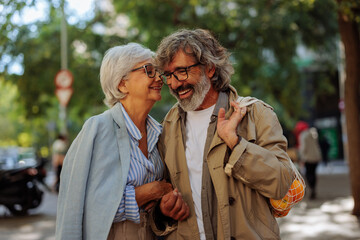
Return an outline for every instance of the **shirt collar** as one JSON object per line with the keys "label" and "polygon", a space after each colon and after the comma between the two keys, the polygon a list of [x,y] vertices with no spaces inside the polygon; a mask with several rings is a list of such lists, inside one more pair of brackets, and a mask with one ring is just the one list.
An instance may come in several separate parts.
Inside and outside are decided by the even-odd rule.
{"label": "shirt collar", "polygon": [[152,152],[158,141],[159,137],[162,132],[162,125],[160,124],[153,118],[149,115],[148,115],[146,123],[147,123],[147,133],[148,147],[148,151],[151,152]]}
{"label": "shirt collar", "polygon": [[[153,139],[155,140],[153,141],[148,142],[149,148],[150,149],[154,148],[151,146],[157,144],[157,140],[162,131],[162,126],[153,118],[149,115],[148,115],[146,120],[146,124],[148,137],[149,140],[149,136],[151,136],[150,140]],[[141,132],[140,131],[134,123],[120,102],[121,109],[124,116],[125,121],[126,125],[129,135],[138,141],[142,138]]]}

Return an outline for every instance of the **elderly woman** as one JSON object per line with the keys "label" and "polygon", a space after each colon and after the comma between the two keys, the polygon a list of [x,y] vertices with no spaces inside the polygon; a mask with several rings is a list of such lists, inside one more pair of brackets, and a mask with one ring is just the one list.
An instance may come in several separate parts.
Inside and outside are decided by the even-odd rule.
{"label": "elderly woman", "polygon": [[66,156],[62,170],[56,222],[56,239],[74,240],[79,239],[153,239],[152,233],[147,222],[147,211],[152,207],[154,202],[173,190],[170,184],[162,181],[164,167],[159,155],[156,145],[162,129],[161,125],[148,114],[155,102],[161,99],[160,92],[163,84],[152,64],[153,53],[139,44],[131,43],[111,48],[106,53],[100,69],[100,80],[106,103],[110,109],[99,115],[92,117],[86,121],[82,129],[72,144]]}

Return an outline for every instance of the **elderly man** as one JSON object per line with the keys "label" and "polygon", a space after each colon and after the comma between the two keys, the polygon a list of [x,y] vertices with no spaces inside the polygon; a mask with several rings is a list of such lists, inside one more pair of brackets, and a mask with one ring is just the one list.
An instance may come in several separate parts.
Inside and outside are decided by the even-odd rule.
{"label": "elderly man", "polygon": [[166,235],[167,239],[279,239],[279,228],[269,206],[269,198],[280,199],[285,196],[294,178],[289,157],[286,153],[287,142],[276,115],[271,106],[257,99],[249,97],[243,98],[238,96],[236,91],[230,84],[230,78],[233,73],[233,68],[229,60],[229,54],[207,30],[198,29],[196,30],[181,30],[163,39],[158,48],[156,56],[156,64],[163,74],[159,76],[168,86],[171,93],[178,101],[166,116],[163,122],[163,132],[159,141],[159,150],[168,172],[173,187],[177,188],[190,210],[190,216],[177,222],[166,221],[166,217],[177,219],[174,215],[178,214],[184,216],[180,207],[176,208],[164,198],[154,212],[153,230],[159,235]]}

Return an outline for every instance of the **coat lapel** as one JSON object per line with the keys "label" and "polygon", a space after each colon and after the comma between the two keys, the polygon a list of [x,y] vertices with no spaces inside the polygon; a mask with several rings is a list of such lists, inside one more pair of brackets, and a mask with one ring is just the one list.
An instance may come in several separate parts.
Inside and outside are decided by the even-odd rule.
{"label": "coat lapel", "polygon": [[121,166],[122,173],[121,171],[122,180],[125,184],[127,182],[127,178],[130,166],[130,146],[129,137],[127,131],[126,125],[123,114],[122,112],[120,103],[118,103],[110,109],[112,116],[114,120],[114,125],[117,137],[117,141],[119,152],[119,156],[122,167]]}
{"label": "coat lapel", "polygon": [[[166,146],[165,159],[166,164],[170,172],[172,183],[174,188],[178,188],[179,192],[181,192],[183,198],[185,202],[192,203],[193,201],[191,188],[185,153],[185,147],[181,130],[181,123],[180,118],[177,116],[172,119],[166,121],[166,127],[171,135],[166,135],[165,142]],[[190,210],[190,218],[186,221],[190,221],[191,231],[195,233],[198,232],[196,221],[195,210],[193,204],[189,204]],[[183,227],[185,225],[180,225]]]}
{"label": "coat lapel", "polygon": [[[186,161],[185,153],[185,149],[182,135],[181,130],[180,121],[171,121],[170,124],[172,130],[168,131],[174,135],[172,136],[166,137],[165,141],[166,145],[165,161],[168,167],[171,174],[174,178],[176,185],[176,187],[180,187],[180,185],[183,185],[183,180],[185,179],[187,183],[189,178],[188,175],[188,171]],[[173,160],[176,159],[176,161]]]}
{"label": "coat lapel", "polygon": [[[214,138],[213,138],[208,152],[210,152],[212,149],[221,144],[225,144],[224,140],[219,137],[217,129],[214,135]],[[228,112],[225,114],[225,118],[228,119],[231,115],[233,111],[231,107]],[[218,124],[216,123],[218,122],[214,123],[214,124]]]}

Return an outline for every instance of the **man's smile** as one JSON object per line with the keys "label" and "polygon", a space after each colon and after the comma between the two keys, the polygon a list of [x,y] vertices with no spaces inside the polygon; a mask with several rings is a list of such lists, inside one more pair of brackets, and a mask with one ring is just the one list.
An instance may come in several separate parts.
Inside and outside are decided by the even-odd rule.
{"label": "man's smile", "polygon": [[179,87],[175,90],[173,90],[179,97],[179,98],[183,99],[188,97],[192,95],[193,91],[193,86],[189,85],[187,86],[183,86]]}

